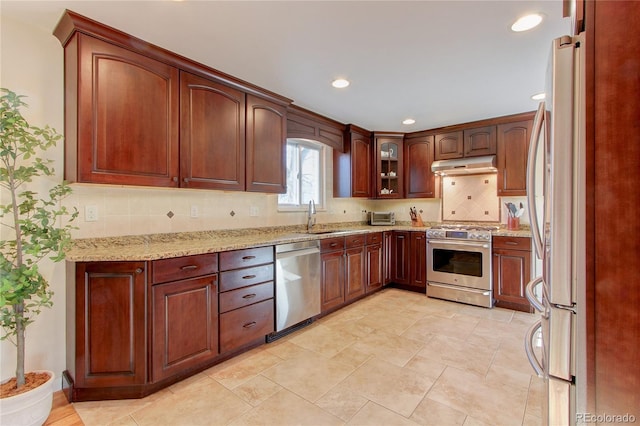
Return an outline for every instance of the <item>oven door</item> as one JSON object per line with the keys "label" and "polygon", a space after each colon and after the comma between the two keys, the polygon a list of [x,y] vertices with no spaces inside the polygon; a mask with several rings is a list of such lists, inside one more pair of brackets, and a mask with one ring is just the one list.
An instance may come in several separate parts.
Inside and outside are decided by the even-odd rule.
{"label": "oven door", "polygon": [[491,290],[491,247],[489,242],[449,240],[428,240],[427,245],[428,250],[427,257],[427,276],[429,281],[484,290]]}

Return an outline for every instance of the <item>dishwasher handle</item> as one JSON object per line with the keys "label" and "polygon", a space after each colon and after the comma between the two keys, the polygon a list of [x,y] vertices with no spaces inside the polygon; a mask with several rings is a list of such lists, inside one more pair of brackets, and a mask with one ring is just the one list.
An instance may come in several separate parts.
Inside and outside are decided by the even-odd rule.
{"label": "dishwasher handle", "polygon": [[285,252],[277,253],[276,255],[276,259],[282,259],[302,256],[316,254],[320,253],[320,252],[319,248],[309,248],[307,249],[297,250]]}

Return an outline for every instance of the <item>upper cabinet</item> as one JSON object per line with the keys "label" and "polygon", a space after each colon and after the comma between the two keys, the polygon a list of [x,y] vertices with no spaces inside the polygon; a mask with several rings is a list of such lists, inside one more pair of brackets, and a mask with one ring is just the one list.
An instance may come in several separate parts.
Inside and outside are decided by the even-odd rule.
{"label": "upper cabinet", "polygon": [[343,152],[333,149],[333,169],[334,177],[333,181],[334,191],[334,197],[363,197],[368,198],[372,196],[372,148],[371,133],[354,125],[348,125],[345,132],[345,139]]}
{"label": "upper cabinet", "polygon": [[498,125],[497,130],[497,166],[498,170],[497,183],[497,190],[498,196],[526,196],[526,179],[528,150],[533,124],[533,119],[528,120],[518,121]]}
{"label": "upper cabinet", "polygon": [[403,134],[399,133],[374,133],[375,159],[375,198],[403,198]]}
{"label": "upper cabinet", "polygon": [[342,151],[345,149],[344,144],[344,139],[345,125],[302,108],[295,105],[289,105],[287,109],[287,138],[297,138],[308,139],[320,142],[329,146],[335,150]]}
{"label": "upper cabinet", "polygon": [[478,128],[466,129],[463,131],[464,145],[464,156],[467,157],[491,155],[495,155],[497,147],[496,130],[496,126],[487,126]]}
{"label": "upper cabinet", "polygon": [[405,190],[404,194],[406,198],[434,198],[436,195],[436,189],[435,176],[431,169],[431,165],[434,160],[434,136],[430,135],[416,136],[417,137],[406,135],[404,142],[404,176]]}
{"label": "upper cabinet", "polygon": [[54,32],[65,48],[65,178],[72,182],[103,183],[131,185],[240,190],[285,193],[285,162],[287,129],[286,108],[290,100],[182,57],[67,10]]}
{"label": "upper cabinet", "polygon": [[440,160],[462,158],[464,153],[463,144],[463,132],[460,131],[441,134],[437,134],[435,137],[435,160]]}

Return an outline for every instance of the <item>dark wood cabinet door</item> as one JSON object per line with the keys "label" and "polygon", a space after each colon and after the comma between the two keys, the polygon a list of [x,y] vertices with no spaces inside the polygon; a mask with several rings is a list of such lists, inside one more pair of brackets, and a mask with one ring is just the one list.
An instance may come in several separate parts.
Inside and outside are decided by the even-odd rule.
{"label": "dark wood cabinet door", "polygon": [[530,278],[531,256],[530,250],[517,250],[506,248],[510,244],[517,248],[523,247],[530,248],[530,238],[524,238],[494,237],[493,262],[493,276],[494,298],[497,306],[528,312],[534,312],[525,295],[525,288]]}
{"label": "dark wood cabinet door", "polygon": [[203,277],[152,286],[152,381],[156,382],[215,358],[218,354],[218,307],[217,274]]}
{"label": "dark wood cabinet door", "polygon": [[348,301],[363,295],[365,291],[365,285],[366,273],[365,271],[366,261],[364,245],[359,247],[351,248],[345,250],[345,300]]}
{"label": "dark wood cabinet door", "polygon": [[410,285],[410,260],[409,255],[410,245],[410,231],[393,231],[392,244],[392,253],[391,257],[392,269],[392,282],[399,284]]}
{"label": "dark wood cabinet door", "polygon": [[264,343],[265,336],[275,330],[275,316],[274,299],[272,298],[257,303],[224,313],[220,315],[220,353],[227,353],[260,340]]}
{"label": "dark wood cabinet door", "polygon": [[352,165],[351,168],[352,179],[352,197],[371,197],[371,143],[370,138],[357,133],[351,142]]}
{"label": "dark wood cabinet door", "polygon": [[383,286],[383,248],[382,244],[366,245],[366,281],[365,292],[370,292]]}
{"label": "dark wood cabinet door", "polygon": [[181,116],[180,131],[180,161],[181,187],[202,188],[228,190],[244,190],[245,186],[245,93],[207,79],[185,72],[180,72],[180,112]]}
{"label": "dark wood cabinet door", "polygon": [[345,302],[344,282],[345,278],[345,269],[344,250],[329,252],[321,254],[321,308],[323,312],[340,305]]}
{"label": "dark wood cabinet door", "polygon": [[286,110],[283,106],[252,95],[246,94],[246,190],[255,192],[286,193],[286,137],[287,133]]}
{"label": "dark wood cabinet door", "polygon": [[488,126],[480,128],[468,129],[463,131],[464,143],[464,156],[468,157],[490,155],[496,154],[497,147],[496,126]]}
{"label": "dark wood cabinet door", "polygon": [[146,266],[145,262],[96,262],[94,263],[77,263],[76,268],[75,369],[74,386],[79,388],[124,386],[144,384],[147,380]]}
{"label": "dark wood cabinet door", "polygon": [[392,261],[393,231],[384,231],[383,234],[383,243],[382,249],[383,263],[382,267],[383,279],[383,285],[386,285],[392,282],[392,273],[393,269],[392,265]]}
{"label": "dark wood cabinet door", "polygon": [[497,152],[498,184],[498,196],[526,196],[526,178],[528,150],[533,124],[533,120],[527,120],[511,123],[498,125],[497,130]]}
{"label": "dark wood cabinet door", "polygon": [[345,137],[344,150],[333,149],[333,177],[334,197],[361,197],[370,198],[373,190],[372,187],[373,166],[371,133],[352,125],[348,125],[345,132]]}
{"label": "dark wood cabinet door", "polygon": [[[67,180],[82,182],[177,187],[179,171],[179,78],[177,69],[164,63],[85,35],[79,34],[77,58],[71,50],[65,53],[67,60],[67,130],[65,176]],[[68,69],[75,64],[77,69]]]}
{"label": "dark wood cabinet door", "polygon": [[404,176],[403,134],[374,134],[375,146],[375,159],[376,163],[375,172],[375,197],[383,199],[396,199],[403,198],[404,186],[403,182]]}
{"label": "dark wood cabinet door", "polygon": [[409,285],[418,289],[422,292],[426,292],[427,280],[426,274],[427,270],[427,251],[426,232],[411,231],[410,252],[410,280]]}
{"label": "dark wood cabinet door", "polygon": [[436,135],[435,138],[435,155],[434,153],[435,160],[440,160],[462,158],[464,154],[463,143],[463,131],[457,131],[444,134]]}
{"label": "dark wood cabinet door", "polygon": [[431,165],[434,160],[434,136],[423,136],[417,138],[405,139],[404,149],[405,163],[404,161],[405,179],[405,198],[433,198],[435,195],[435,176],[431,169]]}

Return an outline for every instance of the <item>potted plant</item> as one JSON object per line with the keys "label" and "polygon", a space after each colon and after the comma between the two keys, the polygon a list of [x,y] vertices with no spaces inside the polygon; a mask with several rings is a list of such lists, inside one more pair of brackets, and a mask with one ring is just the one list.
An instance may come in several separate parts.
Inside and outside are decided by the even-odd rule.
{"label": "potted plant", "polygon": [[[43,307],[52,307],[52,292],[45,277],[40,272],[38,266],[43,259],[48,258],[55,262],[61,261],[65,254],[64,250],[70,241],[71,222],[77,217],[77,211],[71,212],[60,204],[61,199],[70,194],[71,188],[64,182],[55,184],[46,192],[33,189],[35,183],[42,185],[47,183],[37,180],[53,176],[52,160],[38,157],[43,152],[54,145],[63,137],[48,126],[41,128],[29,125],[19,110],[26,105],[21,96],[7,89],[0,89],[0,224],[0,320],[3,331],[1,339],[11,341],[17,348],[16,376],[2,384],[2,394],[0,398],[1,424],[43,424],[51,409],[53,372],[32,372],[25,374],[25,328],[32,323]],[[34,392],[47,408],[37,408],[29,402],[25,418],[15,413],[15,404],[22,405]],[[38,386],[43,380],[47,386]]]}

